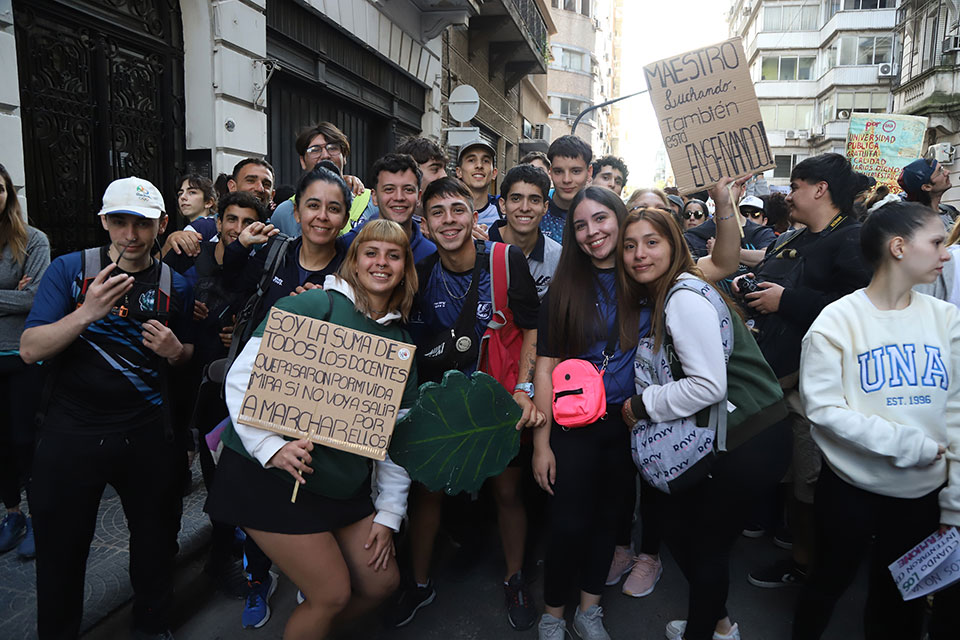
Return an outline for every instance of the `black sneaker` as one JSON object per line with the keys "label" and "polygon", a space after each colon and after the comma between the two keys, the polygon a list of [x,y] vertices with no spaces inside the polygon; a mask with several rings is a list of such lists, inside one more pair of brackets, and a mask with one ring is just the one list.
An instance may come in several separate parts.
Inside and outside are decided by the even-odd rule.
{"label": "black sneaker", "polygon": [[806,571],[795,564],[792,559],[785,559],[771,566],[750,572],[748,579],[749,583],[755,586],[763,588],[775,588],[797,586],[801,585],[806,578]]}
{"label": "black sneaker", "polygon": [[766,530],[762,527],[756,524],[752,524],[745,527],[742,531],[742,535],[749,538],[758,538],[762,537],[766,534]]}
{"label": "black sneaker", "polygon": [[791,531],[784,527],[777,530],[773,538],[773,543],[778,547],[787,550],[792,550],[793,546],[793,537]]}
{"label": "black sneaker", "polygon": [[401,588],[398,592],[395,600],[390,607],[385,616],[385,622],[389,627],[398,628],[411,622],[419,609],[428,605],[433,602],[436,596],[436,592],[431,581],[424,587],[420,587],[414,584]]}
{"label": "black sneaker", "polygon": [[514,629],[521,631],[531,628],[539,617],[528,587],[521,574],[517,573],[512,576],[504,586],[505,600],[509,622]]}

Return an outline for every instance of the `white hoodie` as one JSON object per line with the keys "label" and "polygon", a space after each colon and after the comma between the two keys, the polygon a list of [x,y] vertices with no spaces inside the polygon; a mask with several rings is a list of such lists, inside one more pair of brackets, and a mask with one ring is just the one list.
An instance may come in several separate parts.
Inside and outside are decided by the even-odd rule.
{"label": "white hoodie", "polygon": [[[269,431],[241,424],[238,420],[243,399],[247,389],[254,361],[263,338],[252,337],[237,357],[227,375],[225,383],[226,402],[234,428],[245,449],[267,469],[273,455],[289,441],[280,435]],[[411,480],[405,469],[396,464],[387,456],[384,461],[375,461],[374,475],[375,479],[374,504],[377,512],[373,521],[397,531],[406,512]],[[332,274],[326,277],[323,288],[328,291],[336,291],[355,301],[353,292],[348,284]],[[402,318],[398,312],[391,312],[378,320],[377,324],[385,324]],[[401,409],[398,413],[397,421],[403,418],[409,410]]]}
{"label": "white hoodie", "polygon": [[[848,483],[873,493],[900,498],[918,498],[950,482],[940,494],[941,522],[960,526],[960,313],[955,306],[914,291],[909,306],[902,310],[880,311],[861,289],[825,307],[804,337],[800,367],[800,391],[813,436],[833,470]],[[944,458],[935,461],[939,444],[949,448]]]}

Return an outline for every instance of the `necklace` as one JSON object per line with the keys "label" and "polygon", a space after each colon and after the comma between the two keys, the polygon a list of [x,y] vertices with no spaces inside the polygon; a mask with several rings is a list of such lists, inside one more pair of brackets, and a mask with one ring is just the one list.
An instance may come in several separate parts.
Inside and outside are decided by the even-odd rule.
{"label": "necklace", "polygon": [[458,296],[453,293],[450,289],[446,281],[444,273],[445,269],[440,265],[440,278],[445,290],[450,297],[457,300],[460,300],[466,297],[466,296],[469,291],[469,287],[463,294]]}

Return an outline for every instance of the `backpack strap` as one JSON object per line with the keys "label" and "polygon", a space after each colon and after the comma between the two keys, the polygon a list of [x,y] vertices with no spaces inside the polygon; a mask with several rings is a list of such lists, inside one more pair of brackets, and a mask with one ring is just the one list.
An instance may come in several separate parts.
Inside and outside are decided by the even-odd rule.
{"label": "backpack strap", "polygon": [[[671,296],[681,290],[692,291],[703,297],[713,305],[718,315],[725,362],[729,362],[734,346],[733,329],[731,313],[723,298],[710,284],[696,278],[681,278],[670,287],[664,302],[664,327],[665,325],[665,307]],[[722,452],[727,450],[727,408],[728,398],[726,390],[724,396],[720,401],[710,407],[708,425],[715,433],[715,445],[717,450]],[[672,341],[664,330],[665,349],[668,353],[671,373],[675,381],[684,377],[680,364],[674,353]]]}
{"label": "backpack strap", "polygon": [[83,304],[89,284],[103,268],[101,257],[101,247],[84,249],[83,254],[81,273],[81,289],[76,302],[77,307]]}
{"label": "backpack strap", "polygon": [[508,293],[510,278],[509,253],[509,244],[494,242],[490,254],[491,294],[492,312],[488,327],[495,331],[506,325],[506,317],[504,313],[508,307]]}

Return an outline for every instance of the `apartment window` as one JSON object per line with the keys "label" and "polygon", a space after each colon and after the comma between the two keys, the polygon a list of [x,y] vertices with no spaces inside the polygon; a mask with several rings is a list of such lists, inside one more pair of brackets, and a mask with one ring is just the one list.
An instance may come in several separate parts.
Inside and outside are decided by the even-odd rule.
{"label": "apartment window", "polygon": [[889,35],[881,36],[851,36],[839,37],[828,49],[828,59],[829,67],[838,66],[869,65],[892,62],[893,37]]}
{"label": "apartment window", "polygon": [[589,63],[586,54],[568,49],[562,49],[561,62],[561,67],[566,70],[575,71],[589,71]]}
{"label": "apartment window", "polygon": [[888,106],[888,97],[886,93],[876,92],[849,92],[839,93],[836,94],[836,100],[837,118],[839,118],[842,112],[858,112],[881,113],[887,112]]}
{"label": "apartment window", "polygon": [[814,106],[810,104],[801,104],[797,105],[762,105],[760,109],[765,128],[768,130],[809,129],[813,126]]}
{"label": "apartment window", "polygon": [[559,0],[552,0],[551,6],[554,8],[559,8]]}
{"label": "apartment window", "polygon": [[582,15],[586,16],[590,16],[590,0],[581,0],[581,11]]}
{"label": "apartment window", "polygon": [[560,104],[559,113],[562,118],[576,118],[580,113],[587,106],[586,102],[580,100],[564,98],[560,98]]}
{"label": "apartment window", "polygon": [[779,80],[783,81],[802,80],[813,80],[813,70],[816,60],[815,56],[763,56],[761,70],[761,80]]}
{"label": "apartment window", "polygon": [[792,170],[797,164],[809,156],[806,154],[786,154],[782,155],[774,155],[775,166],[773,177],[778,178],[790,178]]}
{"label": "apartment window", "polygon": [[811,4],[804,5],[764,6],[764,17],[763,30],[767,32],[776,32],[801,30],[806,31],[818,29],[817,20],[818,6]]}
{"label": "apartment window", "polygon": [[840,10],[859,10],[894,8],[896,5],[896,0],[827,0],[826,6],[827,8],[827,14],[826,19],[828,20],[834,16]]}

